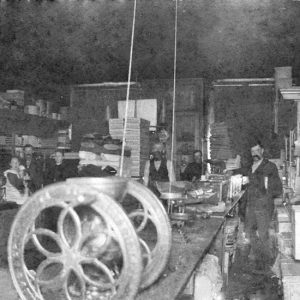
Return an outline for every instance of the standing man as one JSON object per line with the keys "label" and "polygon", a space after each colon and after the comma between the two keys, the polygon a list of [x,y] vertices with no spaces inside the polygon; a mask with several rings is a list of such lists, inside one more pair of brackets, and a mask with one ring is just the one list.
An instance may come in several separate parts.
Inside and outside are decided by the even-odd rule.
{"label": "standing man", "polygon": [[204,175],[206,170],[206,166],[203,164],[202,159],[202,152],[199,150],[195,150],[193,153],[193,162],[189,163],[182,173],[180,174],[181,180],[192,181],[194,181],[201,178],[201,175]]}
{"label": "standing man", "polygon": [[282,185],[276,165],[263,157],[264,149],[260,141],[254,141],[251,145],[251,154],[253,161],[252,166],[248,172],[248,176],[249,180],[247,190],[247,198],[245,222],[245,230],[250,239],[251,248],[255,261],[255,266],[257,270],[265,270],[272,265],[274,257],[270,244],[268,233],[270,222],[271,222],[274,210],[274,198],[282,193]]}
{"label": "standing man", "polygon": [[31,192],[34,192],[42,187],[43,181],[43,169],[42,162],[37,160],[34,156],[33,146],[27,143],[24,147],[24,158],[21,162],[21,163],[25,168],[26,172],[29,174],[31,182],[30,184],[30,188]]}
{"label": "standing man", "polygon": [[176,181],[174,169],[171,161],[166,159],[165,149],[162,143],[155,143],[152,148],[152,151],[150,155],[150,160],[146,161],[144,172],[144,184],[150,188],[157,196],[161,196],[156,186],[156,182],[172,182]]}

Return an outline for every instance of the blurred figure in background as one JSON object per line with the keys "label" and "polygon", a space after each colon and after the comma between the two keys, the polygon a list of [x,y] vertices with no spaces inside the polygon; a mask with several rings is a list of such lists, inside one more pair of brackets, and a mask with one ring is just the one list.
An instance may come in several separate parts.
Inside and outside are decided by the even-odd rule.
{"label": "blurred figure in background", "polygon": [[21,162],[19,163],[25,167],[25,172],[29,174],[30,178],[30,188],[32,192],[34,192],[42,187],[43,183],[43,169],[42,162],[38,160],[34,157],[34,153],[33,146],[29,144],[28,144],[24,146],[24,159],[20,161]]}
{"label": "blurred figure in background", "polygon": [[10,164],[10,168],[4,172],[4,176],[6,177],[6,185],[5,183],[6,191],[6,200],[8,201],[15,202],[19,204],[23,203],[25,199],[24,196],[28,195],[28,193],[27,184],[23,181],[29,179],[29,175],[25,172],[24,171],[24,167],[22,171],[18,157],[14,156],[11,159]]}
{"label": "blurred figure in background", "polygon": [[201,175],[204,175],[206,171],[206,166],[202,161],[202,152],[199,150],[195,150],[193,153],[193,162],[189,163],[180,175],[181,179],[181,180],[190,181],[194,181],[198,179],[201,179]]}
{"label": "blurred figure in background", "polygon": [[166,159],[165,149],[162,143],[155,143],[152,148],[152,150],[150,155],[150,159],[146,162],[144,172],[144,184],[150,188],[157,196],[160,196],[160,193],[157,188],[157,182],[175,182],[176,180],[175,176],[175,172],[171,161]]}
{"label": "blurred figure in background", "polygon": [[63,150],[57,149],[54,154],[54,159],[51,159],[48,163],[45,174],[45,185],[53,183],[58,182],[64,181],[71,176],[71,171],[69,166],[64,159],[64,155],[62,151]]}

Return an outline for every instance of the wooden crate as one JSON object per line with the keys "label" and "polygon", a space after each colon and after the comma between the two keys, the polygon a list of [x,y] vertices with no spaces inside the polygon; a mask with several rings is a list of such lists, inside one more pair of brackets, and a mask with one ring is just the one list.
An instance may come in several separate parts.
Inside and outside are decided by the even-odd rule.
{"label": "wooden crate", "polygon": [[300,206],[296,206],[296,205],[292,207],[292,231],[293,249],[293,255],[296,260],[300,260]]}
{"label": "wooden crate", "polygon": [[281,264],[282,282],[283,286],[284,300],[299,300],[300,298],[300,263],[298,262],[292,261],[288,261],[286,262],[282,262]]}

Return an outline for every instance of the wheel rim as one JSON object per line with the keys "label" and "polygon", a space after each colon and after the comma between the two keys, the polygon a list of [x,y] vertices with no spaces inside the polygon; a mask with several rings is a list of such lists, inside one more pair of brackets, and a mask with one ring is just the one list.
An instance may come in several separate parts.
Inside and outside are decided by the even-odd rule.
{"label": "wheel rim", "polygon": [[[139,287],[142,270],[142,261],[139,240],[131,223],[122,208],[109,195],[101,193],[90,187],[86,188],[64,183],[50,186],[36,193],[22,206],[13,223],[8,244],[8,257],[10,270],[15,287],[22,299],[48,299],[49,294],[53,295],[54,291],[60,296],[55,299],[134,299]],[[54,207],[59,209],[55,230],[37,226],[37,218],[48,209]],[[30,242],[43,257],[34,270],[29,270],[27,261],[25,248]],[[49,245],[57,245],[47,248]],[[114,253],[119,253],[115,257]],[[46,239],[47,243],[42,242]]]}
{"label": "wheel rim", "polygon": [[[128,216],[132,221],[137,218],[141,218],[143,220],[137,224],[133,223],[140,239],[140,243],[144,260],[144,268],[140,285],[140,289],[144,289],[154,283],[159,277],[165,268],[168,261],[171,249],[171,242],[172,238],[170,222],[167,214],[159,199],[147,188],[143,185],[135,181],[120,177],[108,177],[104,178],[76,178],[68,179],[68,183],[76,183],[80,185],[91,186],[95,188],[100,192],[106,193],[124,206],[124,200],[128,195],[133,197],[140,203],[140,208],[127,212]],[[155,246],[150,247],[148,242],[144,240],[143,235],[144,228],[151,223],[155,226],[157,238],[156,241]]]}

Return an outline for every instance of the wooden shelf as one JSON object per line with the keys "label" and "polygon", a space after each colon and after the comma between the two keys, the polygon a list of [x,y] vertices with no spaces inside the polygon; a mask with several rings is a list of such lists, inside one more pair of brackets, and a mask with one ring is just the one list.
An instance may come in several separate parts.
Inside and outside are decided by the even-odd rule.
{"label": "wooden shelf", "polygon": [[47,118],[34,115],[26,114],[21,111],[13,111],[6,109],[0,109],[0,132],[5,132],[5,134],[33,135],[39,137],[50,137],[54,135],[59,129],[63,129],[68,128],[69,124],[67,121],[49,119]]}

